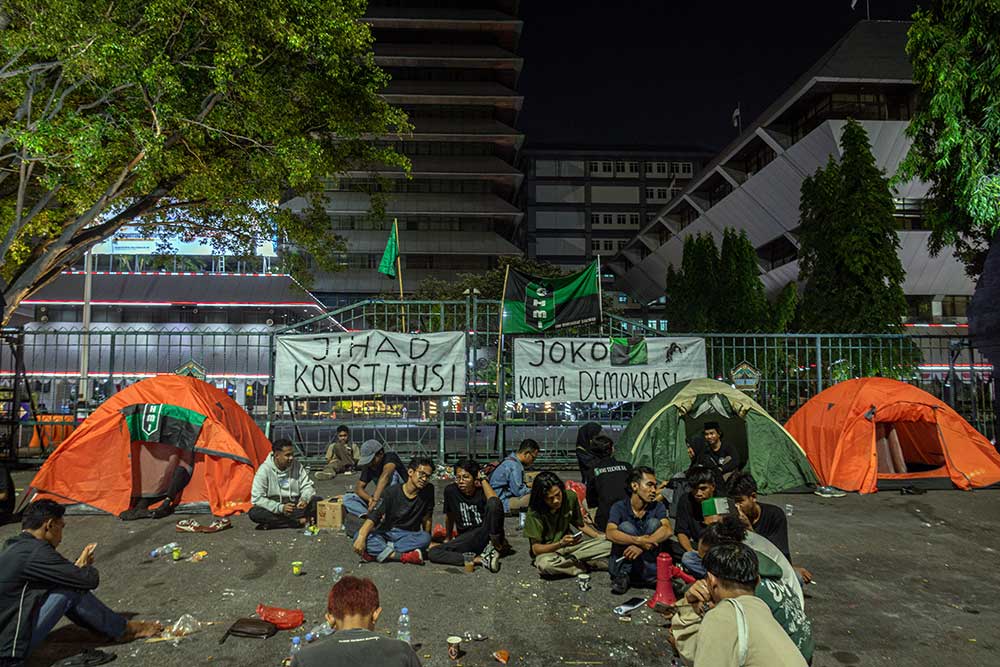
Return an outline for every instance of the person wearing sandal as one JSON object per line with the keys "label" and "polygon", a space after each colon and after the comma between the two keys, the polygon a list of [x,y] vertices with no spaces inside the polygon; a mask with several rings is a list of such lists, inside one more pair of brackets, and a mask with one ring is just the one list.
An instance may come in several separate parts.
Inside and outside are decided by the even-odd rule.
{"label": "person wearing sandal", "polygon": [[22,532],[6,542],[0,561],[0,666],[22,665],[27,657],[39,646],[64,615],[78,625],[122,642],[157,635],[163,630],[159,621],[128,620],[108,607],[93,594],[100,581],[99,573],[93,565],[96,544],[88,544],[74,563],[66,559],[56,550],[63,537],[65,508],[50,499],[41,499],[27,506],[22,517]]}

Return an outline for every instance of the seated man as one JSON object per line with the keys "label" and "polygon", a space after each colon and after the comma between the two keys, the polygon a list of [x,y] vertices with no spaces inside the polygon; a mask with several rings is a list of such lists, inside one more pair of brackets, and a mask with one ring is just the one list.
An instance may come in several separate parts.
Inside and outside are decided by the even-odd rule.
{"label": "seated man", "polygon": [[21,664],[42,642],[63,616],[83,627],[119,641],[129,641],[158,634],[163,628],[157,621],[128,620],[110,609],[91,592],[99,586],[100,576],[93,564],[96,544],[87,544],[74,564],[55,551],[63,537],[65,508],[50,499],[41,499],[28,505],[22,516],[22,532],[6,541],[0,562],[0,652],[5,664]]}
{"label": "seated man", "polygon": [[628,497],[628,479],[632,469],[630,463],[619,461],[613,457],[613,442],[607,436],[599,435],[592,440],[592,446],[596,452],[600,452],[600,457],[594,461],[590,480],[587,484],[587,502],[589,507],[596,510],[594,521],[595,527],[603,532],[606,528],[612,505]]}
{"label": "seated man", "polygon": [[428,483],[434,469],[432,460],[422,457],[416,457],[411,460],[407,470],[408,477],[405,483],[392,486],[386,491],[384,496],[368,514],[353,544],[354,551],[367,561],[396,561],[420,565],[424,563],[422,550],[426,549],[430,543],[431,522],[434,505],[434,486]]}
{"label": "seated man", "polygon": [[525,439],[521,443],[516,453],[512,454],[495,469],[490,477],[489,482],[503,504],[505,512],[518,512],[528,507],[531,493],[531,489],[524,483],[524,469],[531,466],[537,457],[540,450],[538,443],[532,439]]}
{"label": "seated man", "polygon": [[[755,595],[766,603],[775,619],[782,627],[807,661],[811,661],[814,648],[811,623],[804,611],[800,594],[801,590],[794,580],[786,581],[781,565],[760,550],[754,549],[759,561],[760,580],[755,590]],[[729,513],[706,527],[699,544],[699,554],[704,558],[710,549],[721,544],[744,544],[754,548],[746,539],[748,532],[740,516]]]}
{"label": "seated man", "polygon": [[[434,563],[460,566],[464,564],[464,554],[468,552],[476,554],[475,564],[484,566],[491,572],[498,572],[500,568],[500,553],[511,551],[505,537],[503,506],[487,480],[481,475],[479,464],[472,460],[462,460],[455,467],[455,481],[444,488],[444,510],[446,517],[446,542],[440,545],[431,545],[427,559]],[[459,536],[452,538],[453,530],[457,530]]]}
{"label": "seated man", "polygon": [[354,445],[350,442],[350,430],[347,426],[342,424],[336,429],[336,440],[328,446],[325,454],[326,466],[315,474],[316,480],[326,480],[333,479],[339,474],[353,469],[357,464],[353,454]]}
{"label": "seated man", "polygon": [[334,665],[376,665],[388,667],[420,667],[420,662],[412,647],[404,642],[375,632],[375,625],[381,614],[378,590],[372,580],[346,576],[335,584],[328,593],[326,620],[337,632],[332,636],[305,646],[292,658],[291,667],[326,667]]}
{"label": "seated man", "polygon": [[295,458],[294,446],[290,440],[283,438],[273,442],[271,455],[261,464],[253,479],[251,494],[252,507],[248,514],[258,530],[282,528],[297,528],[316,522],[316,505],[319,499],[315,494],[313,483],[304,467]]}
{"label": "seated man", "polygon": [[[758,502],[756,481],[748,471],[738,471],[729,480],[729,494],[734,503],[750,522],[751,529],[759,535],[767,539],[779,549],[786,559],[791,560],[789,547],[787,518],[782,508],[774,505]],[[811,574],[805,567],[795,567],[803,583],[808,583],[813,579]]]}
{"label": "seated man", "polygon": [[716,478],[712,470],[703,466],[694,466],[687,471],[686,476],[690,491],[679,495],[677,499],[677,511],[675,523],[675,533],[684,552],[682,563],[687,571],[699,578],[706,576],[697,551],[697,545],[705,525],[701,503],[715,496],[716,488]]}
{"label": "seated man", "polygon": [[629,473],[626,486],[630,491],[630,498],[619,501],[612,507],[606,530],[607,537],[613,544],[609,566],[612,583],[612,594],[621,595],[627,592],[630,585],[655,586],[657,567],[656,561],[662,544],[673,534],[665,507],[659,500],[659,490],[654,471],[647,467],[638,467]]}
{"label": "seated man", "polygon": [[752,549],[742,544],[723,544],[712,548],[705,556],[706,579],[694,583],[684,597],[690,604],[679,604],[671,625],[678,650],[687,661],[697,666],[726,667],[804,667],[806,662],[798,649],[772,615],[767,605],[754,595],[759,579],[758,557]]}
{"label": "seated man", "polygon": [[[383,444],[375,440],[367,440],[362,444],[358,464],[361,474],[355,484],[355,492],[343,495],[344,510],[355,516],[364,517],[382,497],[387,488],[404,483],[406,474],[403,462],[395,452],[386,450]],[[373,481],[376,485],[370,495],[367,490],[368,484]]]}
{"label": "seated man", "polygon": [[0,462],[0,526],[9,523],[13,520],[13,515],[16,497],[16,492],[14,483],[7,467]]}
{"label": "seated man", "polygon": [[728,480],[731,474],[740,469],[740,460],[735,450],[723,443],[723,434],[719,423],[715,421],[704,422],[703,431],[704,446],[694,450],[694,464],[708,467],[716,471],[722,480]]}
{"label": "seated man", "polygon": [[[603,535],[583,519],[579,502],[575,493],[567,493],[561,479],[553,472],[546,471],[540,473],[534,481],[523,533],[529,541],[533,563],[542,576],[564,575],[572,576],[608,567],[606,560],[611,551],[611,544]],[[583,540],[585,534],[589,539]]]}

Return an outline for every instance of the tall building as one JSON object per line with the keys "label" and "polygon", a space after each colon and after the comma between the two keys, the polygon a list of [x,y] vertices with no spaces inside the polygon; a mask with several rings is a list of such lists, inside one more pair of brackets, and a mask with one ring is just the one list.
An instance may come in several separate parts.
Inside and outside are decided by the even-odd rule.
{"label": "tall building", "polygon": [[[398,219],[405,292],[412,292],[425,277],[449,278],[460,272],[478,272],[494,267],[498,256],[522,254],[511,238],[523,214],[514,202],[524,177],[514,165],[524,137],[514,128],[523,99],[515,92],[523,60],[516,55],[523,22],[517,19],[519,0],[370,0],[365,20],[374,32],[376,62],[393,77],[384,98],[406,111],[414,128],[411,137],[384,137],[412,161],[411,180],[398,171],[384,171],[375,180],[366,172],[350,173],[330,185],[326,200],[332,229],[347,242],[342,271],[317,274],[312,291],[329,306],[346,304],[368,296],[396,292],[396,282],[376,273],[393,218]],[[376,189],[387,192],[386,218],[373,221],[367,214],[371,200],[365,189]],[[287,204],[294,210],[305,203],[298,198]]]}
{"label": "tall building", "polygon": [[[719,241],[726,227],[746,231],[757,252],[762,278],[771,295],[798,278],[799,199],[802,181],[826,163],[830,155],[840,157],[839,139],[848,117],[857,120],[866,128],[877,163],[889,175],[895,174],[911,143],[905,134],[916,100],[916,89],[905,47],[909,22],[865,21],[859,23],[705,167],[631,239],[608,266],[617,275],[616,286],[638,301],[652,304],[663,297],[667,266],[680,266],[684,236],[708,232]],[[929,188],[925,182],[913,181],[899,186],[896,193],[896,217],[901,246],[898,252],[907,275],[903,287],[910,306],[910,318],[916,321],[961,321],[975,286],[948,249],[933,258],[926,247],[930,233],[922,217],[922,202]]]}
{"label": "tall building", "polygon": [[[620,251],[645,223],[653,218],[660,208],[683,188],[711,155],[707,151],[688,148],[627,148],[532,145],[522,151],[526,179],[522,194],[526,214],[517,237],[529,257],[553,263],[565,269],[577,269],[599,256],[610,259]],[[613,297],[620,307],[632,309],[639,305],[622,293],[614,293]],[[605,272],[605,288],[610,291],[612,274]]]}

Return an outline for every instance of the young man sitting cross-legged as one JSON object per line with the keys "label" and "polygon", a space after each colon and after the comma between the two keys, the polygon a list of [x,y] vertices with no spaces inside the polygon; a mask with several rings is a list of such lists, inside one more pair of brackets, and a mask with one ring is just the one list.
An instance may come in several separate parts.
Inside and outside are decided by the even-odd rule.
{"label": "young man sitting cross-legged", "polygon": [[673,533],[665,507],[659,501],[659,491],[654,471],[647,467],[639,467],[630,472],[627,480],[628,498],[617,502],[611,509],[607,525],[606,536],[613,544],[609,565],[612,584],[612,594],[620,595],[626,593],[631,585],[648,586],[655,585],[657,565],[656,561],[662,545]]}
{"label": "young man sitting cross-legged", "polygon": [[[429,549],[427,559],[434,563],[460,566],[464,564],[464,554],[470,552],[476,554],[474,563],[485,567],[492,572],[500,571],[500,553],[511,551],[504,534],[504,510],[501,502],[481,472],[479,464],[472,460],[462,460],[455,467],[455,481],[444,489],[444,509],[446,517],[446,541]],[[453,530],[457,530],[459,536],[452,538]]]}
{"label": "young man sitting cross-legged", "polygon": [[247,515],[259,531],[280,528],[299,528],[315,522],[317,500],[313,483],[304,467],[296,459],[292,441],[283,438],[273,441],[272,452],[256,471],[252,484],[251,499],[253,506]]}
{"label": "young man sitting cross-legged", "polygon": [[354,551],[367,561],[396,561],[420,565],[424,563],[423,552],[431,542],[430,530],[434,505],[434,488],[429,482],[434,469],[431,459],[415,456],[407,466],[407,480],[402,484],[390,486],[368,515],[353,544]]}

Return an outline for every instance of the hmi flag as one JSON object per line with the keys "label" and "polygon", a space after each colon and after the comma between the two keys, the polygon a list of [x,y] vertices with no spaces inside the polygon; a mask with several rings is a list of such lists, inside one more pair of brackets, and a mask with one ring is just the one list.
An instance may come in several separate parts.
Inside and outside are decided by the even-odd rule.
{"label": "hmi flag", "polygon": [[507,333],[536,333],[599,321],[601,317],[601,303],[598,261],[594,262],[580,272],[567,276],[555,278],[545,278],[528,275],[509,266],[502,306],[502,332]]}

